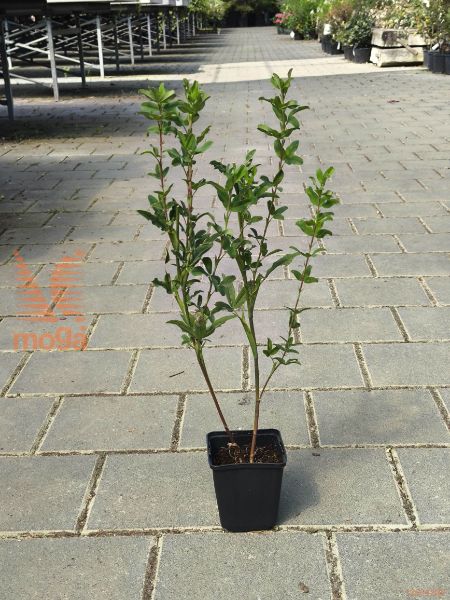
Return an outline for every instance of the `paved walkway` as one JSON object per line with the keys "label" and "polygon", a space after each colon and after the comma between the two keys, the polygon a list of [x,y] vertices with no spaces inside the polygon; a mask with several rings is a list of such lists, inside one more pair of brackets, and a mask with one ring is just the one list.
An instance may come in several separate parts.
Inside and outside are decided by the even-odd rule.
{"label": "paved walkway", "polygon": [[[270,29],[250,29],[201,38],[189,52],[198,61],[161,69],[161,75],[179,85],[180,71],[196,73],[211,96],[205,121],[214,123],[212,158],[240,159],[248,146],[257,148],[262,163],[269,167],[267,140],[254,130],[267,116],[257,97],[269,92],[268,73],[295,68],[294,94],[312,107],[303,116],[303,169],[289,173],[284,198],[291,208],[280,231],[273,231],[277,246],[294,242],[293,220],[305,207],[300,185],[319,164],[337,167],[333,187],[343,197],[326,255],[317,259],[318,284],[310,288],[301,330],[301,367],[292,367],[276,379],[264,405],[263,424],[281,428],[289,450],[278,531],[264,534],[229,534],[221,532],[204,447],[204,434],[219,425],[191,353],[179,347],[178,332],[165,323],[174,306],[148,283],[163,270],[164,241],[134,211],[144,207],[152,182],[147,177],[145,123],[138,114],[138,75],[127,81],[111,79],[91,90],[87,99],[69,90],[60,104],[18,92],[16,129],[0,123],[6,135],[1,147],[0,326],[0,598],[6,600],[179,600],[280,599],[387,600],[450,595],[449,409],[450,403],[450,233],[448,78],[416,69],[379,70],[371,65],[351,65],[339,57],[325,57],[316,42],[294,42]],[[251,411],[246,398],[253,381],[245,366],[248,349],[232,325],[208,352],[209,364],[232,426],[250,425]],[[18,265],[11,252],[17,248],[34,278],[38,301],[62,311],[69,292],[61,288],[53,299],[49,286],[62,257],[86,254],[73,276],[78,283],[84,321],[68,317],[60,323],[33,323],[20,317],[24,292],[16,289]],[[270,282],[259,310],[268,332],[276,327],[293,282],[287,277]],[[74,337],[86,326],[89,342],[85,351],[45,351]],[[34,331],[28,351],[14,347],[14,334]],[[200,201],[210,209],[217,208],[212,194],[205,193]]]}

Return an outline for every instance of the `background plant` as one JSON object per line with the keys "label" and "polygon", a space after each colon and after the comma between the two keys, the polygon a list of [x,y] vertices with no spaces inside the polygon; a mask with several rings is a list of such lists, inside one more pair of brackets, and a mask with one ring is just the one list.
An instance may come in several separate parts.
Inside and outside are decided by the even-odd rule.
{"label": "background plant", "polygon": [[[326,186],[333,170],[318,171],[304,191],[312,204],[310,217],[296,221],[299,230],[309,239],[306,251],[292,245],[288,253],[269,246],[268,230],[271,223],[284,218],[287,207],[279,204],[286,167],[303,164],[298,152],[299,140],[290,139],[300,128],[298,113],[308,108],[287,97],[291,82],[291,70],[286,79],[273,74],[271,82],[276,91],[273,97],[260,99],[270,104],[276,125],[260,124],[258,129],[272,139],[276,167],[274,173],[262,174],[252,149],[241,164],[212,161],[212,166],[220,175],[215,182],[195,178],[195,165],[198,157],[206,152],[211,145],[208,139],[209,127],[197,131],[196,125],[208,98],[195,82],[184,81],[184,97],[180,98],[162,85],[141,92],[146,98],[140,111],[154,123],[148,129],[149,134],[156,135],[157,142],[146,152],[154,158],[155,169],[151,174],[158,182],[158,189],[148,196],[149,210],[138,211],[167,235],[170,242],[165,262],[171,266],[162,279],[155,279],[154,283],[173,295],[179,308],[179,318],[168,321],[181,329],[182,343],[193,350],[231,445],[236,446],[210,378],[204,355],[206,344],[213,334],[229,320],[239,320],[250,347],[255,383],[255,407],[250,455],[250,463],[254,459],[261,401],[269,382],[281,366],[299,363],[294,331],[299,327],[299,316],[306,309],[299,304],[304,286],[318,281],[312,276],[311,261],[321,249],[315,247],[316,240],[331,234],[325,225],[334,217],[330,210],[338,201]],[[290,270],[299,283],[295,302],[287,310],[286,336],[277,340],[267,339],[263,346],[257,335],[255,323],[255,309],[260,291],[264,283],[273,272],[298,261],[301,265]],[[222,220],[217,219],[209,212],[197,212],[195,205],[195,195],[204,185],[212,185],[222,206]],[[172,193],[173,187],[169,182],[170,165],[184,173],[185,191],[179,199]],[[234,261],[240,274],[240,281],[233,275],[221,274],[220,265],[225,256]],[[267,357],[270,368],[264,380],[261,375],[261,353]],[[175,147],[167,147],[167,138],[176,140]],[[266,208],[261,216],[261,204]]]}
{"label": "background plant", "polygon": [[282,6],[284,12],[288,14],[286,21],[286,26],[299,34],[306,39],[314,37],[316,32],[317,11],[318,5],[318,0],[286,0]]}

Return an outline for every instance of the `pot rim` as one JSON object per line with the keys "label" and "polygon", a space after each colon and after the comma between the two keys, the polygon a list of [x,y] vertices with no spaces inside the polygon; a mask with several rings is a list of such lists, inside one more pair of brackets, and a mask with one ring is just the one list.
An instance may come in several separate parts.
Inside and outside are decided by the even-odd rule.
{"label": "pot rim", "polygon": [[[214,438],[228,438],[226,431],[214,431],[210,432],[206,435],[208,458],[209,465],[212,470],[226,470],[237,469],[241,470],[250,469],[282,469],[286,466],[287,460],[286,450],[279,429],[268,428],[266,429],[258,429],[257,435],[263,434],[275,437],[280,447],[283,459],[282,463],[252,463],[221,465],[214,465],[212,461],[212,450],[210,441]],[[252,430],[230,430],[236,437],[241,436],[251,436],[253,432]]]}

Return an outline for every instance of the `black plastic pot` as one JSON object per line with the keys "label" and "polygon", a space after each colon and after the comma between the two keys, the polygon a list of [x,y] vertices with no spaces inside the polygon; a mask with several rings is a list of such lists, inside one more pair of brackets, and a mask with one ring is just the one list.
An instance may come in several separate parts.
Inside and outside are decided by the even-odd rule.
{"label": "black plastic pot", "polygon": [[321,39],[320,39],[322,50],[323,52],[327,52],[327,48],[331,39],[331,35],[325,34],[327,35],[322,35]]}
{"label": "black plastic pot", "polygon": [[435,52],[430,50],[428,53],[428,55],[427,66],[430,71],[432,71],[434,60],[434,55],[436,54]]}
{"label": "black plastic pot", "polygon": [[331,40],[330,45],[330,49],[329,53],[332,55],[336,55],[341,53],[340,45],[335,40]]}
{"label": "black plastic pot", "polygon": [[431,71],[432,70],[433,73],[437,73],[441,74],[444,73],[445,69],[445,55],[441,53],[437,52],[435,52],[433,58]]}
{"label": "black plastic pot", "polygon": [[445,54],[445,68],[444,72],[449,75],[450,75],[450,54],[446,53],[448,54]]}
{"label": "black plastic pot", "polygon": [[364,48],[354,47],[353,50],[353,61],[356,63],[366,63],[370,61],[371,48]]}
{"label": "black plastic pot", "polygon": [[347,60],[352,61],[353,59],[353,46],[348,46],[344,45],[343,47],[344,57]]}
{"label": "black plastic pot", "polygon": [[[207,436],[208,460],[213,473],[213,477],[221,525],[225,529],[234,532],[240,532],[271,529],[276,525],[283,472],[287,460],[286,453],[280,432],[275,429],[260,429],[257,435],[257,445],[263,445],[271,442],[278,445],[283,457],[283,463],[266,463],[219,465],[213,465],[213,456],[219,448],[227,445],[229,438],[225,432],[210,432]],[[232,431],[237,444],[250,444],[252,433],[249,429],[245,431]]]}

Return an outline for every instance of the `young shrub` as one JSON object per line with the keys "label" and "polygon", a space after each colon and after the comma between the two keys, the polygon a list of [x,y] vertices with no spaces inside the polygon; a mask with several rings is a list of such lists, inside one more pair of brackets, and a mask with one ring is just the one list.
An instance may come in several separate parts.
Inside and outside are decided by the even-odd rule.
{"label": "young shrub", "polygon": [[[318,170],[305,190],[310,202],[311,214],[295,223],[309,239],[306,252],[292,245],[288,253],[269,246],[268,230],[272,221],[283,220],[287,207],[279,203],[286,166],[301,165],[303,161],[298,154],[299,140],[291,140],[300,127],[298,113],[308,108],[287,97],[292,79],[290,70],[286,79],[274,74],[271,79],[276,95],[260,100],[269,103],[277,123],[275,127],[264,124],[257,126],[261,132],[272,139],[276,167],[274,173],[262,174],[252,149],[241,164],[226,164],[216,161],[210,162],[219,175],[215,181],[194,178],[194,165],[212,144],[207,139],[209,127],[198,132],[195,126],[208,98],[196,82],[184,81],[184,95],[181,99],[162,85],[141,92],[146,98],[141,110],[142,114],[155,123],[148,128],[149,134],[156,134],[158,140],[147,152],[154,158],[155,168],[151,174],[158,182],[158,189],[149,196],[149,209],[138,211],[168,236],[169,244],[166,260],[173,268],[154,283],[173,295],[179,308],[179,318],[168,321],[180,328],[183,344],[193,350],[229,440],[230,448],[234,448],[237,463],[244,460],[226,420],[206,366],[204,355],[206,342],[229,320],[236,319],[240,322],[250,347],[255,383],[255,404],[252,441],[248,453],[250,463],[254,462],[261,401],[272,378],[281,366],[299,363],[294,331],[299,327],[299,317],[305,309],[300,302],[304,286],[318,281],[312,274],[312,260],[322,249],[315,247],[316,241],[332,234],[326,226],[333,218],[332,207],[339,201],[326,186],[334,169]],[[291,307],[286,307],[287,319],[285,336],[277,340],[267,339],[264,346],[259,346],[255,322],[255,308],[258,296],[265,282],[272,273],[299,260],[301,265],[290,270],[298,282],[297,294]],[[224,211],[221,222],[210,213],[196,211],[195,194],[206,185],[213,186]],[[182,197],[174,197],[169,181],[170,165],[184,173],[185,191]],[[234,261],[240,274],[240,281],[233,275],[219,274],[219,267],[225,256]],[[262,379],[260,366],[261,352],[270,360],[271,367],[266,378]],[[167,147],[167,138],[176,140],[175,147]],[[237,219],[237,229],[230,226],[233,218]],[[265,207],[265,216],[261,216],[261,205]]]}

